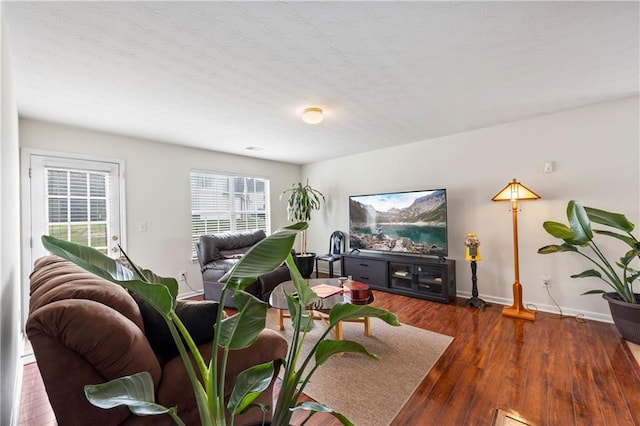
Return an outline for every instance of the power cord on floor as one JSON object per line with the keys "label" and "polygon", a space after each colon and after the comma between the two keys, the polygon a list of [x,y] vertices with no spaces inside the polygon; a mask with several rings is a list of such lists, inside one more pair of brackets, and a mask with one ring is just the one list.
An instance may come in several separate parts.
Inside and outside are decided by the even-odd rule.
{"label": "power cord on floor", "polygon": [[548,285],[544,286],[550,298],[559,311],[559,315],[558,319],[562,319],[573,318],[578,322],[586,322],[586,321],[583,314],[571,315],[567,315],[563,314],[561,307],[559,305],[553,297],[551,293]]}
{"label": "power cord on floor", "polygon": [[[587,322],[584,318],[583,314],[571,315],[565,315],[562,311],[561,307],[559,305],[553,297],[549,289],[549,285],[544,285],[545,288],[550,298],[558,310],[559,312],[559,316],[552,319],[561,319],[574,318],[578,322]],[[526,309],[535,312],[539,311],[535,304],[526,304]]]}
{"label": "power cord on floor", "polygon": [[183,277],[182,277],[184,282],[186,286],[192,290],[194,292],[200,292],[200,291],[195,289],[189,285],[186,275],[185,273]]}

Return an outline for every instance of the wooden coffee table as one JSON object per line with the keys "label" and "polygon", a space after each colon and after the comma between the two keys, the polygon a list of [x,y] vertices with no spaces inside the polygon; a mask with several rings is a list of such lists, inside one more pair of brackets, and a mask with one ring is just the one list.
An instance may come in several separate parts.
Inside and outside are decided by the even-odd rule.
{"label": "wooden coffee table", "polygon": [[[269,299],[269,305],[277,309],[277,325],[279,330],[284,330],[284,318],[289,317],[286,293],[289,294],[296,292],[293,281],[285,281],[277,286],[272,292]],[[329,313],[332,307],[341,302],[348,301],[342,293],[338,293],[324,298],[318,298],[317,301],[307,308],[313,319],[322,321],[328,323],[329,317]],[[317,285],[322,284],[328,284],[332,286],[339,287],[338,280],[334,278],[320,278],[318,279],[306,279],[308,285],[312,288]],[[354,322],[364,324],[364,336],[371,336],[370,317],[351,319],[345,322]],[[336,324],[334,331],[337,340],[343,340],[342,320]],[[372,295],[366,303],[367,305],[373,301]]]}

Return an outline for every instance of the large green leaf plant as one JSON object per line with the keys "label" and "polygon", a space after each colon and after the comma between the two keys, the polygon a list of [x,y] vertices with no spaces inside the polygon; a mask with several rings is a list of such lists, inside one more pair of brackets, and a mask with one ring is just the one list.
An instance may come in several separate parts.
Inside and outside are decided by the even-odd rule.
{"label": "large green leaf plant", "polygon": [[[300,182],[292,184],[291,188],[286,190],[281,193],[280,198],[287,195],[287,213],[289,221],[298,222],[309,222],[311,218],[311,212],[314,210],[319,210],[323,202],[326,202],[325,197],[321,192],[311,187],[307,181],[305,185]],[[301,254],[307,254],[307,234],[306,229],[301,231]]]}
{"label": "large green leaf plant", "polygon": [[[265,414],[271,407],[258,406],[252,402],[270,385],[275,373],[272,362],[252,367],[239,374],[227,405],[224,400],[224,386],[227,361],[230,351],[247,347],[254,343],[266,325],[267,304],[244,291],[260,274],[272,271],[286,261],[299,297],[288,297],[294,332],[283,368],[282,382],[274,410],[272,424],[288,425],[295,410],[306,410],[309,418],[317,412],[328,412],[347,426],[352,424],[345,416],[320,403],[312,402],[299,402],[304,388],[317,368],[333,355],[348,352],[361,353],[373,359],[379,359],[356,342],[330,340],[329,334],[339,321],[364,317],[377,317],[392,325],[399,325],[397,317],[385,309],[341,303],[331,309],[328,328],[298,368],[302,344],[313,322],[306,309],[317,297],[300,274],[291,254],[297,233],[308,225],[302,222],[275,232],[252,247],[222,279],[225,284],[221,294],[222,301],[230,291],[238,312],[226,318],[219,308],[214,330],[214,344],[210,363],[206,363],[199,349],[175,311],[179,283],[173,278],[161,277],[146,269],[139,268],[128,258],[131,269],[91,248],[48,236],[41,237],[45,248],[53,254],[60,256],[101,277],[115,283],[140,296],[163,316],[175,341],[191,382],[199,412],[201,424],[206,426],[234,424],[235,417],[249,409],[261,409]],[[169,414],[179,426],[184,424],[178,415],[176,407],[164,407],[156,403],[152,379],[146,371],[105,383],[85,386],[85,394],[91,403],[102,408],[110,408],[125,404],[136,415]],[[313,366],[305,375],[304,370],[311,362]],[[189,359],[189,352],[194,356],[195,364]],[[231,415],[227,422],[225,407]]]}
{"label": "large green leaf plant", "polygon": [[[571,276],[571,278],[581,278],[594,277],[600,279],[613,289],[621,300],[631,303],[638,303],[633,287],[634,282],[640,277],[640,273],[631,266],[632,261],[640,256],[640,245],[637,239],[632,233],[634,226],[624,215],[584,206],[579,201],[571,200],[567,206],[567,217],[569,225],[551,221],[545,221],[542,226],[550,235],[564,241],[559,245],[548,245],[540,248],[537,253],[544,254],[567,252],[574,252],[589,260],[596,267]],[[608,236],[624,242],[629,248],[622,256],[616,259],[609,260],[606,253],[598,246],[594,238],[597,235]],[[582,294],[598,294],[605,293],[603,289],[593,289]],[[592,229],[591,223],[607,226],[609,229]]]}

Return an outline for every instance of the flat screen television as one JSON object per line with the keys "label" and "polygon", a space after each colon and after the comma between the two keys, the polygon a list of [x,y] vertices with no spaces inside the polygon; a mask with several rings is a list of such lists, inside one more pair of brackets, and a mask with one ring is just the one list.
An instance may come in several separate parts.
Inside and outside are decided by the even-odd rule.
{"label": "flat screen television", "polygon": [[402,253],[431,256],[446,257],[448,253],[447,228],[447,201],[445,189],[385,193],[349,196],[349,240],[351,249]]}

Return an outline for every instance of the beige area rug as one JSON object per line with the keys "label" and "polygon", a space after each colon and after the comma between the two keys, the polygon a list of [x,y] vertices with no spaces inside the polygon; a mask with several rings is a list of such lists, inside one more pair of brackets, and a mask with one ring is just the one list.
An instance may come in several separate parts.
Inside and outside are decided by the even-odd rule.
{"label": "beige area rug", "polygon": [[630,342],[626,341],[627,344],[629,348],[637,363],[640,365],[640,345]]}
{"label": "beige area rug", "polygon": [[[372,337],[363,336],[363,324],[355,323],[344,323],[344,339],[359,342],[371,352],[382,357],[379,362],[364,356],[347,353],[340,357],[331,358],[315,372],[310,383],[305,387],[305,394],[312,398],[345,415],[357,426],[381,426],[390,424],[423,379],[453,340],[452,337],[406,325],[397,327],[391,326],[378,319],[372,319]],[[325,324],[318,321],[317,326],[307,337],[305,346],[309,348],[325,329]],[[267,323],[268,328],[276,329],[275,310],[270,308]],[[281,332],[290,342],[291,332],[290,319],[285,319],[285,330]]]}

